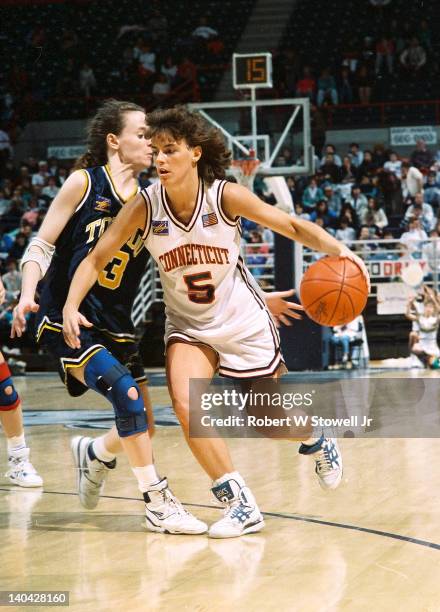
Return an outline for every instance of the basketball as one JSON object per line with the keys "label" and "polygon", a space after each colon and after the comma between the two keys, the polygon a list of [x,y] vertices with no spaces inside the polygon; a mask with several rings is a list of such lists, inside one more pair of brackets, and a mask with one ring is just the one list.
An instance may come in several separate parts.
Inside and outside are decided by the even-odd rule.
{"label": "basketball", "polygon": [[368,287],[365,279],[358,265],[349,259],[334,256],[322,258],[307,269],[303,277],[300,288],[300,299],[307,315],[314,321],[321,325],[328,326],[344,325],[356,318],[362,312],[366,305],[368,296]]}

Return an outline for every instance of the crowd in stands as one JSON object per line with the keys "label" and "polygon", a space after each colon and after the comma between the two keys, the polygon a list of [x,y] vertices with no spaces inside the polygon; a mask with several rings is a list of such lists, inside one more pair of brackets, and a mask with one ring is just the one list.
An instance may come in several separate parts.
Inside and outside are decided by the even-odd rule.
{"label": "crowd in stands", "polygon": [[362,150],[357,143],[351,143],[346,151],[339,151],[331,144],[327,144],[315,160],[316,174],[310,177],[288,177],[287,181],[297,215],[318,224],[337,238],[349,244],[357,240],[366,241],[359,247],[366,259],[373,259],[382,239],[399,241],[399,248],[409,254],[422,249],[429,237],[435,238],[440,235],[440,151],[432,152],[423,140],[419,140],[409,158],[401,159],[395,151],[386,149],[381,145],[377,145],[370,150]]}
{"label": "crowd in stands", "polygon": [[[307,97],[319,107],[331,105],[360,103],[365,104],[375,101],[375,86],[378,80],[394,75],[402,79],[418,80],[422,85],[435,61],[432,42],[433,33],[427,20],[422,15],[416,23],[403,25],[395,19],[377,35],[366,34],[362,41],[352,37],[348,41],[337,62],[333,66],[311,65],[312,55],[303,56],[298,48],[288,47],[275,57],[275,88],[280,97]],[[425,98],[421,91],[420,98]]]}

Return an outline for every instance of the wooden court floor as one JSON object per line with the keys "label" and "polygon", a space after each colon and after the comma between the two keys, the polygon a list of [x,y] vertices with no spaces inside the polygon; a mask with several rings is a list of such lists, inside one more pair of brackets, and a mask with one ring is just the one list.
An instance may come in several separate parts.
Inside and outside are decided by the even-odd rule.
{"label": "wooden court floor", "polygon": [[[62,423],[28,426],[26,431],[34,462],[45,481],[44,490],[24,490],[9,485],[3,477],[0,482],[0,517],[1,559],[0,590],[61,590],[70,592],[70,610],[175,611],[308,611],[440,611],[440,439],[345,439],[340,442],[346,464],[343,482],[337,491],[323,492],[315,480],[312,461],[297,454],[297,444],[264,440],[230,440],[230,445],[237,467],[246,478],[267,518],[265,531],[233,540],[210,540],[205,536],[170,536],[147,532],[142,525],[143,504],[124,456],[106,484],[105,495],[95,511],[83,510],[75,494],[75,476],[70,457],[69,440],[74,434],[97,435],[98,430],[70,429]],[[161,475],[167,475],[174,491],[195,515],[210,523],[220,514],[209,494],[209,482],[194,461],[177,426],[159,427],[154,442],[156,460]],[[108,406],[90,393],[79,399],[68,398],[56,376],[30,377],[16,379],[26,410],[82,410],[91,413]],[[170,404],[165,388],[159,385],[152,388],[154,405]],[[6,470],[4,438],[0,455],[1,474]]]}

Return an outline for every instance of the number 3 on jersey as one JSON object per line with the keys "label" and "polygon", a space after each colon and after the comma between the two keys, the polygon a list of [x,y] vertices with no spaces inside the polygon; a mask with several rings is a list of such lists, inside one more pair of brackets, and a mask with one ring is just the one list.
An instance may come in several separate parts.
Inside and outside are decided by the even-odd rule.
{"label": "number 3 on jersey", "polygon": [[211,284],[200,284],[201,282],[213,279],[210,271],[183,276],[185,282],[188,288],[188,297],[190,301],[199,304],[208,304],[213,302],[215,298],[215,286]]}
{"label": "number 3 on jersey", "polygon": [[129,254],[122,251],[118,251],[111,262],[108,264],[109,270],[105,269],[101,271],[98,277],[98,281],[99,285],[112,290],[119,288],[126,267],[130,258]]}

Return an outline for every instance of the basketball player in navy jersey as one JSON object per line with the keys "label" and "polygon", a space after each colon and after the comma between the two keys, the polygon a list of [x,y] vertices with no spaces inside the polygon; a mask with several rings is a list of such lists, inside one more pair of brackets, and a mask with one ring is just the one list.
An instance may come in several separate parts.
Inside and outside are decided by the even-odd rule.
{"label": "basketball player in navy jersey", "polygon": [[[288,215],[264,203],[244,187],[223,181],[230,158],[219,130],[209,127],[199,114],[177,108],[152,113],[148,118],[160,182],[147,188],[122,210],[113,224],[79,267],[73,279],[64,311],[64,336],[70,347],[80,350],[80,326],[89,324],[84,312],[79,312],[80,304],[108,261],[132,233],[140,229],[147,248],[158,263],[167,313],[166,333],[168,385],[173,405],[193,454],[213,481],[213,493],[226,509],[223,518],[210,527],[209,536],[218,538],[233,537],[261,530],[264,522],[254,498],[241,475],[235,471],[224,440],[209,438],[189,438],[189,384],[191,378],[211,379],[216,371],[232,378],[243,379],[280,376],[284,368],[277,334],[259,288],[239,257],[240,242],[239,217],[243,216],[320,252],[349,258],[356,262],[369,282],[365,264],[346,247],[316,225]],[[317,476],[323,488],[336,488],[342,479],[342,461],[336,440],[321,436],[307,438],[300,447],[300,453],[310,455],[315,459]]]}

